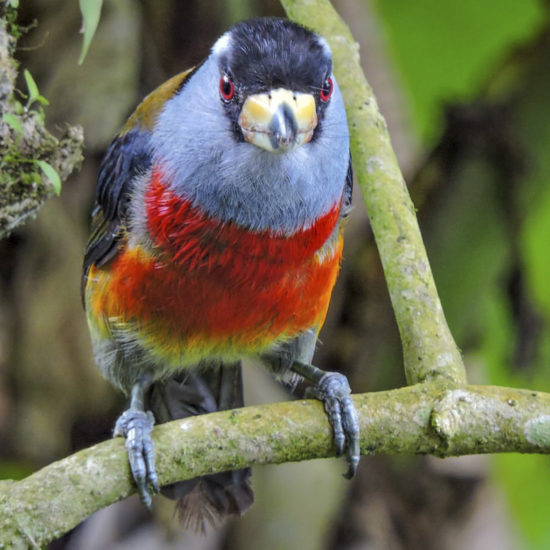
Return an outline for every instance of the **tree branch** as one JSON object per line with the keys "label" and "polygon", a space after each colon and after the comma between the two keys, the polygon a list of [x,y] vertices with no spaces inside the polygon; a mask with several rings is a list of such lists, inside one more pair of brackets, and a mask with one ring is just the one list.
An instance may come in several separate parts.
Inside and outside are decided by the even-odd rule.
{"label": "tree branch", "polygon": [[352,157],[357,180],[361,188],[381,259],[402,341],[405,371],[409,384],[440,377],[456,383],[466,383],[465,370],[460,353],[449,330],[439,299],[411,200],[391,145],[385,121],[379,110],[372,90],[364,76],[359,61],[359,48],[347,27],[327,0],[280,0],[289,17],[317,31],[329,41],[334,57],[334,70],[345,100],[350,126]]}
{"label": "tree branch", "polygon": [[[511,452],[550,453],[550,394],[525,390],[486,386],[468,386],[458,389],[450,389],[440,382],[429,382],[395,390],[358,395],[354,399],[360,418],[362,452],[372,454],[433,454],[441,457],[477,453]],[[156,463],[161,483],[166,484],[207,474],[259,464],[272,464],[335,456],[329,423],[321,405],[318,401],[302,400],[220,412],[181,420],[157,426],[153,433],[157,456]],[[122,499],[134,492],[123,439],[117,438],[91,447],[50,465],[23,480],[0,482],[0,548],[30,548],[40,546],[70,530],[96,510]]]}

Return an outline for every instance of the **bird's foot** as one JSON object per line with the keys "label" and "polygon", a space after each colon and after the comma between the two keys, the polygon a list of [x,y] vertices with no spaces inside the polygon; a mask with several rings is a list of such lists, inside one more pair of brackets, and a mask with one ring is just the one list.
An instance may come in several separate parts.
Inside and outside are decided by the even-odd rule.
{"label": "bird's foot", "polygon": [[150,509],[152,502],[151,489],[153,493],[159,493],[159,486],[157,474],[155,469],[154,452],[154,446],[151,435],[154,424],[154,418],[152,412],[129,408],[117,420],[114,431],[114,435],[124,437],[131,471],[134,480],[143,503]]}
{"label": "bird's foot", "polygon": [[326,372],[316,384],[308,389],[308,394],[322,401],[333,431],[333,436],[337,449],[338,455],[342,455],[345,451],[347,461],[349,465],[347,473],[343,474],[345,478],[350,479],[354,476],[360,459],[360,440],[358,416],[351,397],[351,390],[347,379],[344,375],[334,372]]}

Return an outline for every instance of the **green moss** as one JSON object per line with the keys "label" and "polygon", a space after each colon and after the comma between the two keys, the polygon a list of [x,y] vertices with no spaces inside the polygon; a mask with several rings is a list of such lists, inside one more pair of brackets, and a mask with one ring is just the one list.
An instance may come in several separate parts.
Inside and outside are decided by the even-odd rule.
{"label": "green moss", "polygon": [[24,74],[28,89],[27,100],[25,106],[18,100],[14,92],[18,66],[12,56],[16,41],[20,33],[16,24],[16,10],[5,5],[0,12],[0,66],[0,111],[3,115],[0,130],[0,238],[4,237],[16,227],[35,213],[40,207],[55,191],[51,181],[47,178],[37,161],[45,162],[63,181],[82,160],[83,135],[81,128],[67,127],[59,139],[46,130],[43,106],[47,101],[39,92],[36,84],[28,71]]}

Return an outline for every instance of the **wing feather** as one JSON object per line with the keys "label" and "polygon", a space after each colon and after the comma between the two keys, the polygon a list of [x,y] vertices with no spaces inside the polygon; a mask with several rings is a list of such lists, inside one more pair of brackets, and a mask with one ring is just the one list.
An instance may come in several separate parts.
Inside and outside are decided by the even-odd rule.
{"label": "wing feather", "polygon": [[84,257],[81,291],[83,296],[89,270],[92,265],[100,267],[106,264],[115,256],[124,242],[127,225],[127,219],[132,187],[137,176],[146,172],[151,165],[152,159],[150,144],[150,136],[156,120],[166,101],[180,90],[196,68],[194,68],[175,76],[156,89],[143,100],[130,117],[119,135],[112,141],[100,165],[96,190],[95,205],[92,215],[91,231]]}
{"label": "wing feather", "polygon": [[352,207],[353,176],[352,161],[351,156],[350,156],[347,174],[343,192],[342,200],[342,204],[340,212],[340,217],[344,218],[348,217],[351,211]]}

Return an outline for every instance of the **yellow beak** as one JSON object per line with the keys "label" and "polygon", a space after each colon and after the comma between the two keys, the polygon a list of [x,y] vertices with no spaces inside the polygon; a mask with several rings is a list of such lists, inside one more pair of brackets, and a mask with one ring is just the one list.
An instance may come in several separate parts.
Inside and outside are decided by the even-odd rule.
{"label": "yellow beak", "polygon": [[244,103],[238,121],[245,140],[250,143],[271,152],[283,153],[294,149],[310,141],[318,122],[314,98],[311,94],[296,92],[281,88],[266,93],[256,94],[248,97]]}

